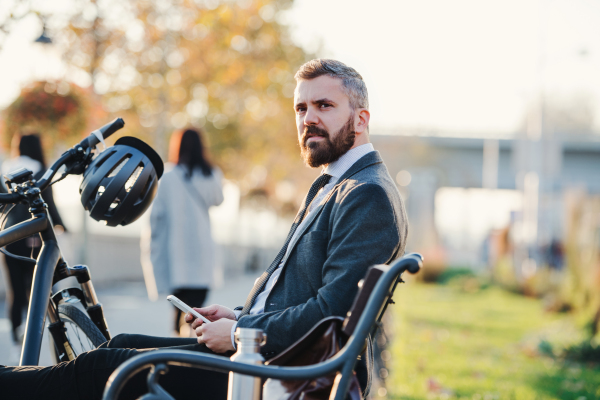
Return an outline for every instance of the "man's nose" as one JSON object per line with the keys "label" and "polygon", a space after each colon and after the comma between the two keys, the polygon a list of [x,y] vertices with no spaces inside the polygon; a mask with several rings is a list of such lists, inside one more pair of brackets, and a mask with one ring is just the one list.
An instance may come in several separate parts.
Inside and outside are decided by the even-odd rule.
{"label": "man's nose", "polygon": [[318,118],[316,111],[310,108],[308,108],[305,115],[304,121],[304,125],[317,125],[319,121]]}

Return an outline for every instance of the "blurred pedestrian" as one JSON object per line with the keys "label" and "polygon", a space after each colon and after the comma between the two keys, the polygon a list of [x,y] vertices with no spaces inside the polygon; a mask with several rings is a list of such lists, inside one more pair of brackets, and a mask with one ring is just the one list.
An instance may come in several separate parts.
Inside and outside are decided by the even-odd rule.
{"label": "blurred pedestrian", "polygon": [[[185,303],[199,307],[204,303],[209,289],[213,284],[217,273],[215,266],[216,247],[211,234],[209,207],[221,204],[223,200],[222,183],[222,172],[207,159],[200,132],[194,129],[175,132],[170,139],[169,160],[171,164],[161,179],[157,195],[153,203],[150,219],[150,231],[142,235],[142,262],[147,288],[151,298],[156,298],[158,294],[172,293]],[[176,335],[189,336],[189,325],[184,322],[182,312],[173,306],[174,313],[173,328]]]}
{"label": "blurred pedestrian", "polygon": [[[35,263],[15,258],[4,254],[8,280],[7,306],[12,328],[12,338],[14,343],[13,358],[17,357],[16,353],[19,353],[24,332],[23,325],[23,315],[27,310]],[[20,168],[26,168],[33,172],[34,179],[39,180],[46,171],[46,166],[40,137],[36,134],[14,135],[11,146],[11,157],[2,164],[2,175]],[[18,256],[37,259],[41,246],[41,241],[39,233],[6,246],[6,250],[10,253]],[[47,203],[50,215],[57,234],[64,232],[64,225],[55,205],[52,193],[52,188],[48,187],[42,194],[43,199]],[[5,229],[31,218],[27,205],[17,204],[9,213],[6,219]],[[7,189],[4,185],[3,190]]]}

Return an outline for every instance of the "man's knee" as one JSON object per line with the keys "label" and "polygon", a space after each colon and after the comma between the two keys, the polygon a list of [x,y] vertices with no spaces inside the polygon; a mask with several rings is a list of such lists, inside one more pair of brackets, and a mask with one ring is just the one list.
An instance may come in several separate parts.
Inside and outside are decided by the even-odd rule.
{"label": "man's knee", "polygon": [[99,348],[136,348],[133,344],[133,338],[138,335],[128,334],[118,334],[112,338],[108,341],[99,346]]}

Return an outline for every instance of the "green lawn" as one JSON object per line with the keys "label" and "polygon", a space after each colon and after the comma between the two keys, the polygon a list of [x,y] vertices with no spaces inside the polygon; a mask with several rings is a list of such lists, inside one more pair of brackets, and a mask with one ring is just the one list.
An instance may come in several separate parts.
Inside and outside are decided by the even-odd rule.
{"label": "green lawn", "polygon": [[474,293],[468,293],[451,286],[428,285],[409,282],[396,289],[396,305],[391,306],[391,347],[390,373],[387,383],[388,399],[477,399],[481,400],[502,399],[527,400],[531,399],[584,400],[600,399],[600,367],[564,363],[539,354],[538,345],[543,338],[555,344],[573,343],[581,339],[581,334],[575,328],[569,316],[544,313],[541,301],[509,293],[493,287]]}

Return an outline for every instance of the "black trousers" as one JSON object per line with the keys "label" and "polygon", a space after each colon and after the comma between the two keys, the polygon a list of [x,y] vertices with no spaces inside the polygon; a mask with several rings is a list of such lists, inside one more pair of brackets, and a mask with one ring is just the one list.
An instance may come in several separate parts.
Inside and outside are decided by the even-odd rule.
{"label": "black trousers", "polygon": [[[103,344],[99,348],[78,356],[75,360],[61,363],[51,367],[8,367],[0,366],[0,397],[4,400],[47,399],[76,400],[101,399],[105,385],[110,375],[120,364],[133,357],[144,352],[166,347],[173,349],[194,351],[215,354],[204,345],[198,344],[194,338],[164,338],[139,335],[122,334]],[[168,374],[160,377],[160,385],[177,399],[190,399],[225,400],[227,396],[228,374],[213,371],[170,366]],[[133,377],[125,386],[119,399],[136,399],[147,392],[146,380],[148,369],[146,369]]]}

